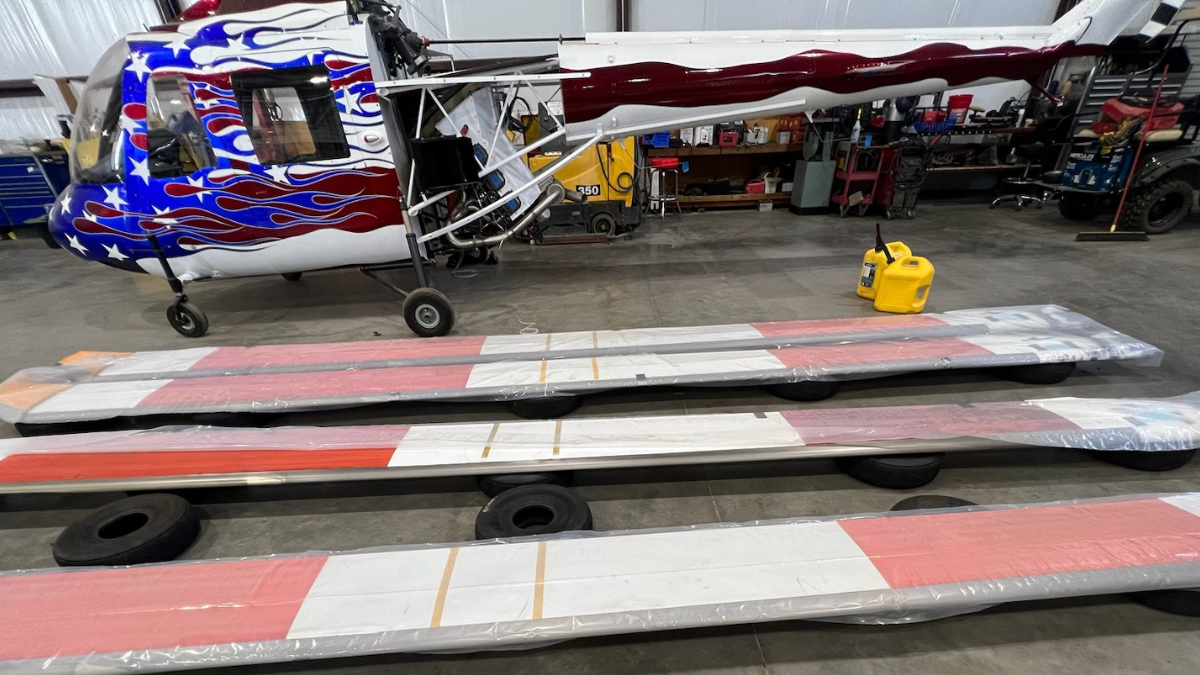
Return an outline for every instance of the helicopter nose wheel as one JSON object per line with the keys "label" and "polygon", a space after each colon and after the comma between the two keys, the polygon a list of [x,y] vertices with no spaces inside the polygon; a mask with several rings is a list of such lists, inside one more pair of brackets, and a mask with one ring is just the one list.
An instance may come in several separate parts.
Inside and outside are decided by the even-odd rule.
{"label": "helicopter nose wheel", "polygon": [[167,308],[167,318],[169,323],[177,332],[185,337],[197,338],[207,334],[209,323],[206,315],[200,308],[186,301],[180,301]]}
{"label": "helicopter nose wheel", "polygon": [[404,301],[402,309],[404,320],[412,332],[421,337],[435,337],[447,335],[453,327],[455,320],[454,309],[446,295],[433,288],[423,287],[409,292]]}

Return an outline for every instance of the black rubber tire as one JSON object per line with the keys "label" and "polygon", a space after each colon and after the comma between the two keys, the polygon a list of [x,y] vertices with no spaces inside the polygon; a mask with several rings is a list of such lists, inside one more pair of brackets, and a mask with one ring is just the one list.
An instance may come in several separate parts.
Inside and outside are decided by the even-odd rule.
{"label": "black rubber tire", "polygon": [[167,308],[167,316],[168,322],[174,330],[185,337],[194,338],[202,337],[208,332],[209,324],[207,317],[201,309],[188,302],[179,302]]}
{"label": "black rubber tire", "polygon": [[804,381],[791,383],[780,383],[764,385],[764,389],[771,394],[787,400],[802,402],[814,402],[828,399],[840,391],[841,383],[836,381]]}
{"label": "black rubber tire", "polygon": [[126,498],[108,504],[69,525],[54,542],[52,550],[54,558],[60,566],[130,565],[174,560],[194,543],[201,530],[197,510],[183,498],[175,495],[156,493]]}
{"label": "black rubber tire", "polygon": [[1064,192],[1058,202],[1058,208],[1060,215],[1069,220],[1078,221],[1091,221],[1102,211],[1102,203],[1100,198],[1086,195],[1081,195]]}
{"label": "black rubber tire", "polygon": [[491,500],[478,514],[475,526],[475,539],[480,540],[584,530],[591,530],[593,526],[592,514],[586,501],[571,489],[555,485],[529,485],[505,491]]}
{"label": "black rubber tire", "polygon": [[281,273],[282,278],[290,282],[294,282],[298,281],[302,278],[303,272],[293,272],[289,273]]}
{"label": "black rubber tire", "polygon": [[611,237],[615,234],[618,224],[616,218],[608,212],[601,212],[594,215],[591,219],[589,228],[592,233],[599,234],[603,234]]}
{"label": "black rubber tire", "polygon": [[1077,363],[1073,362],[1063,363],[1046,363],[1006,367],[998,369],[1000,375],[1005,378],[1022,384],[1039,385],[1049,385],[1063,382],[1075,371]]}
{"label": "black rubber tire", "polygon": [[855,479],[876,487],[901,490],[918,488],[928,484],[937,477],[944,459],[944,453],[931,454],[891,455],[856,457],[841,457],[836,460],[837,466],[843,471]]}
{"label": "black rubber tire", "polygon": [[1191,617],[1200,617],[1200,589],[1178,589],[1174,590],[1159,590],[1127,594],[1130,599],[1154,609],[1172,614]]}
{"label": "black rubber tire", "polygon": [[1194,194],[1194,190],[1189,182],[1180,178],[1172,178],[1168,176],[1158,182],[1132,192],[1120,217],[1120,230],[1143,231],[1147,234],[1163,234],[1171,230],[1184,220],[1190,211]]}
{"label": "black rubber tire", "polygon": [[421,337],[435,337],[447,335],[453,327],[455,320],[455,313],[450,301],[443,293],[432,288],[425,287],[416,289],[409,293],[403,303],[402,311],[405,322],[413,333]]}
{"label": "black rubber tire", "polygon": [[513,414],[524,419],[540,420],[555,419],[566,415],[575,410],[581,405],[582,397],[575,395],[545,397],[508,400],[505,404]]}
{"label": "black rubber tire", "polygon": [[502,493],[512,489],[529,485],[555,485],[563,487],[570,487],[573,482],[573,472],[567,471],[557,472],[505,474],[478,476],[477,481],[480,490],[489,497],[495,497]]}
{"label": "black rubber tire", "polygon": [[890,511],[894,512],[903,511],[949,508],[957,508],[978,505],[973,502],[959,498],[941,495],[918,495],[901,500],[891,507]]}
{"label": "black rubber tire", "polygon": [[1194,457],[1197,451],[1193,449],[1174,451],[1089,451],[1092,456],[1108,463],[1135,470],[1149,472],[1163,472],[1177,469],[1189,463]]}

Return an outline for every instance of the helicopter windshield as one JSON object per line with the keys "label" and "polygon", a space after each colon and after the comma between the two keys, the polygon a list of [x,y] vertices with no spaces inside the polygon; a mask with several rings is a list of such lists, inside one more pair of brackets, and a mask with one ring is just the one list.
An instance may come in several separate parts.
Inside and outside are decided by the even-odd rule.
{"label": "helicopter windshield", "polygon": [[129,46],[122,40],[110,47],[101,58],[87,81],[74,118],[71,140],[71,178],[74,183],[115,183],[123,180],[122,131],[120,121],[122,99],[121,82],[124,65],[129,53]]}

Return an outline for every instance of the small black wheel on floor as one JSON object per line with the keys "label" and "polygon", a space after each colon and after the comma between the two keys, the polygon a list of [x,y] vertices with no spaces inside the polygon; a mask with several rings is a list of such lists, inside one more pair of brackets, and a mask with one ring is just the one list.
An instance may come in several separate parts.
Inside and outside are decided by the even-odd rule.
{"label": "small black wheel on floor", "polygon": [[562,395],[536,398],[516,399],[507,402],[507,406],[514,415],[526,419],[542,420],[559,418],[577,409],[581,403],[581,397],[576,395]]}
{"label": "small black wheel on floor", "polygon": [[421,337],[435,337],[447,335],[453,327],[455,319],[454,309],[449,300],[443,293],[432,288],[425,287],[413,290],[405,298],[402,309],[405,322],[413,333]]}
{"label": "small black wheel on floor", "polygon": [[771,394],[787,400],[802,402],[816,402],[832,397],[840,390],[841,383],[836,381],[803,381],[805,382],[780,383],[765,385],[764,389]]}
{"label": "small black wheel on floor", "polygon": [[953,508],[957,508],[978,505],[973,502],[959,498],[941,495],[918,495],[901,500],[891,507],[890,511],[895,512],[902,511]]}
{"label": "small black wheel on floor", "polygon": [[1182,467],[1190,462],[1194,457],[1197,449],[1173,451],[1089,451],[1092,456],[1103,461],[1119,466],[1145,472],[1161,472],[1174,470]]}
{"label": "small black wheel on floor", "polygon": [[52,550],[56,562],[62,566],[127,565],[170,561],[182,554],[198,537],[200,530],[198,512],[184,499],[176,495],[157,493],[126,498],[107,504],[68,526],[54,542]]}
{"label": "small black wheel on floor", "polygon": [[595,213],[590,222],[590,228],[593,233],[606,235],[611,237],[616,232],[617,222],[614,216],[606,212]]}
{"label": "small black wheel on floor", "polygon": [[209,326],[208,318],[201,309],[190,303],[185,301],[176,303],[168,308],[167,317],[169,324],[180,334],[186,337],[193,338],[201,337],[207,333]]}
{"label": "small black wheel on floor", "polygon": [[1076,367],[1076,362],[1067,362],[1063,363],[1046,363],[1005,367],[999,369],[1000,375],[1005,378],[1022,384],[1041,385],[1047,385],[1060,383],[1067,379],[1074,371]]}
{"label": "small black wheel on floor", "polygon": [[1139,603],[1160,611],[1183,616],[1194,617],[1200,617],[1200,589],[1172,589],[1141,592],[1128,594],[1129,598]]}
{"label": "small black wheel on floor", "polygon": [[481,510],[476,519],[475,532],[476,539],[480,540],[584,530],[591,530],[593,526],[592,514],[586,501],[572,490],[556,485],[529,485],[508,490],[495,497]]}
{"label": "small black wheel on floor", "polygon": [[529,485],[556,485],[569,488],[573,481],[573,472],[567,471],[557,472],[508,474],[487,475],[477,477],[477,482],[481,491],[489,497],[495,497],[502,493],[512,489]]}
{"label": "small black wheel on floor", "polygon": [[282,278],[290,282],[294,282],[299,281],[302,277],[303,272],[292,272],[288,273],[281,273]]}
{"label": "small black wheel on floor", "polygon": [[901,490],[921,487],[933,481],[939,473],[944,457],[942,453],[934,454],[892,455],[857,457],[841,457],[836,460],[838,467],[853,478],[876,487]]}

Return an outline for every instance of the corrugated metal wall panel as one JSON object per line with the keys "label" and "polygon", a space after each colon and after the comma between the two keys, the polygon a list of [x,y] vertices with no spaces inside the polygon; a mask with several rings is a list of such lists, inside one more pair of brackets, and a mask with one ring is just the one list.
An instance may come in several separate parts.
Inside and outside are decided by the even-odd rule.
{"label": "corrugated metal wall panel", "polygon": [[[153,0],[4,0],[0,6],[0,63],[5,64],[0,79],[28,79],[34,75],[75,76],[88,74],[101,54],[120,37],[161,22]],[[0,99],[0,139],[13,139],[58,137],[58,128],[48,101],[40,97]]]}
{"label": "corrugated metal wall panel", "polygon": [[127,34],[162,22],[152,0],[5,0],[0,5],[0,26],[5,27],[0,34],[0,63],[4,63],[4,74],[0,79],[26,79],[36,74],[59,76],[87,75],[99,57],[113,42]]}
{"label": "corrugated metal wall panel", "polygon": [[[615,6],[612,0],[491,0],[484,2],[457,0],[411,0],[401,3],[403,20],[417,32],[433,39],[461,39],[581,36],[587,32],[599,32],[616,30]],[[556,53],[556,46],[548,43],[438,46],[436,50],[451,54],[456,58],[489,58],[509,56],[524,56]]]}
{"label": "corrugated metal wall panel", "polygon": [[0,98],[0,140],[39,140],[45,138],[59,138],[60,134],[53,110],[45,97],[20,97],[16,98]]}

